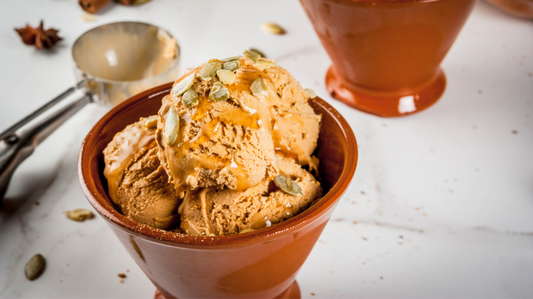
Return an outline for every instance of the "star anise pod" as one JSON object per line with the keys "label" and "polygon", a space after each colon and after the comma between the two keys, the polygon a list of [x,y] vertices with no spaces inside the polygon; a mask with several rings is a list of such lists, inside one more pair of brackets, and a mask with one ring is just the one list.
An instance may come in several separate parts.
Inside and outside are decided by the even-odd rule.
{"label": "star anise pod", "polygon": [[57,35],[58,30],[52,28],[45,30],[43,26],[43,21],[41,21],[39,27],[35,28],[28,25],[24,28],[19,29],[15,28],[15,30],[21,37],[24,44],[29,45],[34,45],[38,50],[43,48],[50,49],[59,41],[63,39]]}

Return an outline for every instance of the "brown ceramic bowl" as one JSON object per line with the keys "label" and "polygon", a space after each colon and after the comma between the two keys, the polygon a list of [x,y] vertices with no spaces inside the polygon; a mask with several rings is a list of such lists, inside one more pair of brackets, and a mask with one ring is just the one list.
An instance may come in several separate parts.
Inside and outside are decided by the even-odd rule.
{"label": "brown ceramic bowl", "polygon": [[113,108],[92,128],[81,146],[78,168],[80,182],[85,195],[96,210],[108,223],[127,251],[164,296],[168,298],[248,298],[299,297],[299,290],[295,282],[295,276],[314,246],[355,172],[358,154],[356,140],[348,123],[334,108],[318,97],[309,102],[317,113],[322,114],[322,126],[316,154],[321,160],[320,175],[326,194],[320,201],[299,215],[270,227],[244,234],[215,237],[191,236],[164,231],[134,222],[117,212],[107,194],[107,184],[103,174],[104,163],[102,151],[111,140],[115,134],[140,118],[156,114],[161,104],[161,99],[170,92],[172,82],[148,90],[133,97]]}

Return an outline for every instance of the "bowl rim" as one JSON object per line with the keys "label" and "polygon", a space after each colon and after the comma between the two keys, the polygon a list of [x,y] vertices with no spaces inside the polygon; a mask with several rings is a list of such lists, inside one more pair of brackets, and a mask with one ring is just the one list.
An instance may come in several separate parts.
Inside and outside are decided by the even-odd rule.
{"label": "bowl rim", "polygon": [[165,243],[172,246],[208,248],[218,246],[229,246],[269,241],[292,231],[296,231],[316,221],[328,211],[333,208],[349,186],[356,169],[358,158],[358,150],[355,136],[350,126],[340,113],[325,101],[318,97],[310,100],[324,108],[327,113],[331,114],[344,134],[347,148],[342,172],[338,180],[322,198],[303,212],[291,218],[266,228],[247,233],[222,236],[192,236],[158,229],[134,221],[119,213],[112,204],[100,181],[100,177],[96,178],[91,177],[90,161],[94,158],[92,148],[85,148],[89,143],[95,144],[99,138],[101,130],[108,122],[120,114],[127,113],[128,109],[143,102],[143,101],[170,91],[174,82],[170,82],[152,88],[138,94],[124,101],[107,112],[92,128],[82,142],[78,158],[78,174],[80,185],[85,196],[98,213],[111,224],[131,234],[156,243]]}

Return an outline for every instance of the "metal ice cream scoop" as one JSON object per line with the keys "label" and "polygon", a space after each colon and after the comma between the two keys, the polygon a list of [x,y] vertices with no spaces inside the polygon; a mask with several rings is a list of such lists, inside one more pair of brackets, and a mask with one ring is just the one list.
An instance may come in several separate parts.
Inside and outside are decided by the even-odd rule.
{"label": "metal ice cream scoop", "polygon": [[[76,40],[72,48],[72,55],[75,67],[75,75],[78,83],[16,123],[0,134],[0,203],[6,193],[12,175],[16,169],[35,149],[43,141],[67,120],[87,104],[93,102],[104,105],[115,105],[135,94],[154,86],[176,80],[178,76],[180,49],[175,39],[166,31],[154,25],[137,22],[118,22],[99,26],[84,33]],[[51,108],[62,102],[70,103],[52,112]],[[35,124],[29,124],[35,120],[39,122]],[[37,120],[42,115],[47,117]]]}

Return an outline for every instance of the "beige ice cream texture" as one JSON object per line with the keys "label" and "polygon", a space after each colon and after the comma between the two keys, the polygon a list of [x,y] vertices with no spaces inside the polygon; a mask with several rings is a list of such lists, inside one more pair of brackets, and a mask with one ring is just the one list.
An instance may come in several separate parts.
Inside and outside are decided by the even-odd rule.
{"label": "beige ice cream texture", "polygon": [[[140,223],[168,230],[180,225],[176,231],[192,235],[219,236],[246,232],[266,227],[292,217],[306,209],[323,194],[321,185],[304,166],[313,171],[318,171],[318,159],[312,156],[317,144],[321,118],[308,103],[309,96],[290,73],[269,60],[244,55],[231,61],[240,68],[216,72],[224,61],[212,60],[197,68],[191,69],[174,84],[173,91],[163,98],[159,115],[143,119],[119,132],[104,151],[106,166],[104,174],[108,180],[110,197],[120,211],[126,216]],[[293,183],[301,195],[289,194],[279,182],[280,175],[289,187]],[[193,94],[195,101],[190,101]]]}

